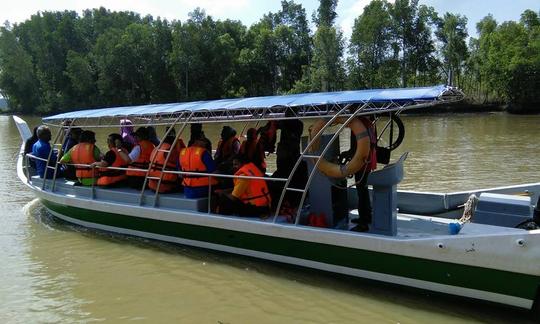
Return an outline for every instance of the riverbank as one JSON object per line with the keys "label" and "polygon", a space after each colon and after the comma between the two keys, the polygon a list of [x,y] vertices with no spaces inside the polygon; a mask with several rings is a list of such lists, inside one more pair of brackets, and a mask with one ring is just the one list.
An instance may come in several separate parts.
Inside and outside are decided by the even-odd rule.
{"label": "riverbank", "polygon": [[507,105],[501,104],[496,104],[490,103],[486,104],[482,104],[466,101],[468,100],[464,100],[459,102],[439,105],[418,110],[409,110],[402,112],[405,114],[434,114],[445,113],[443,114],[452,113],[479,113],[496,112],[500,112],[507,111]]}

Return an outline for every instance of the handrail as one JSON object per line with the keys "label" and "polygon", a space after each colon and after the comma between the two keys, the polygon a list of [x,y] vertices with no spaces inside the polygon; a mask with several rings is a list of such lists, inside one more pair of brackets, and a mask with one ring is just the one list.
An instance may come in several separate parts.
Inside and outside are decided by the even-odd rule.
{"label": "handrail", "polygon": [[[345,107],[343,108],[329,120],[319,132],[309,141],[304,149],[299,156],[294,166],[282,191],[279,201],[277,205],[275,214],[273,220],[274,224],[277,220],[277,218],[287,190],[293,177],[302,161],[307,153],[311,153],[311,147],[319,138],[323,134],[325,129],[331,124],[339,117],[341,112],[349,109],[350,105],[345,105]],[[303,204],[303,198],[298,206],[298,210],[300,213]],[[308,184],[304,188],[305,192],[307,192]]]}
{"label": "handrail", "polygon": [[[317,168],[320,163],[321,159],[326,153],[330,148],[333,142],[338,138],[340,133],[353,119],[357,117],[356,112],[360,111],[365,108],[365,105],[361,107],[344,122],[341,125],[327,144],[322,151],[319,157],[316,161],[306,183],[306,188],[308,188],[314,176],[317,171]],[[295,221],[295,225],[299,224],[301,212],[301,208],[307,194],[307,190],[305,190],[302,195],[296,217]],[[331,124],[332,120],[325,124],[325,125],[317,135],[317,137],[326,126]]]}
{"label": "handrail", "polygon": [[[50,160],[53,154],[54,150],[54,142],[56,142],[60,135],[63,129],[63,127],[59,128],[52,146],[51,146],[46,163],[45,168],[44,178],[41,189],[44,190],[44,189],[46,185],[48,171],[50,163]],[[55,176],[58,163],[58,153],[57,155],[55,169],[55,173],[53,177]],[[51,191],[55,190],[52,186]],[[54,178],[53,180],[53,185],[54,183]]]}
{"label": "handrail", "polygon": [[[193,172],[176,170],[164,170],[163,173],[168,173],[180,175],[187,175],[198,176],[205,177],[203,176],[224,178],[251,179],[255,179],[253,180],[262,179],[271,181],[282,182],[286,182],[288,178],[280,178],[262,177],[254,176],[236,175],[232,175],[216,173]],[[147,171],[147,169],[134,168],[122,167],[115,167],[109,166],[107,167],[98,167],[100,168],[124,171],[128,170],[135,171]],[[90,164],[61,163],[61,164],[73,166],[78,167],[85,167],[92,168],[92,164]],[[31,154],[27,154],[28,157],[35,159],[46,161],[46,159],[37,157]]]}

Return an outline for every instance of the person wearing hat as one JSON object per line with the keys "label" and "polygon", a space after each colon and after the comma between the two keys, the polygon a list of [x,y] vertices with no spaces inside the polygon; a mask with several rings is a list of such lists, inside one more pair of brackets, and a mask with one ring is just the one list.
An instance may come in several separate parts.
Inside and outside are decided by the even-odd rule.
{"label": "person wearing hat", "polygon": [[95,132],[85,130],[81,132],[79,144],[77,144],[62,156],[60,163],[68,163],[75,164],[75,171],[78,181],[83,185],[90,186],[96,183],[98,176],[98,170],[90,166],[95,162],[101,160],[101,153],[95,144]]}
{"label": "person wearing hat", "polygon": [[120,128],[122,140],[124,146],[129,152],[136,144],[136,140],[134,134],[134,130],[133,123],[131,120],[127,119],[122,119],[121,118],[120,123],[121,128]]}

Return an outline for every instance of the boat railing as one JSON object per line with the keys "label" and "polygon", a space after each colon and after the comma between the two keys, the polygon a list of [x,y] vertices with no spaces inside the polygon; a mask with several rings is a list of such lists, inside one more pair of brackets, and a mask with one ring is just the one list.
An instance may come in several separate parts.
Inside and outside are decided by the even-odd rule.
{"label": "boat railing", "polygon": [[[264,179],[265,181],[276,182],[286,182],[288,178],[280,178],[264,177],[240,175],[233,175],[217,173],[192,172],[176,170],[163,170],[162,173],[175,174],[181,176],[193,176],[213,178],[236,179],[257,180]],[[57,162],[55,166],[49,165],[45,166],[49,169],[54,169],[60,165],[72,166],[82,168],[89,168],[93,170],[98,169],[103,169],[125,171],[129,170],[134,171],[147,172],[147,169],[129,167],[114,167],[110,166],[106,167],[100,167],[88,164],[64,163]],[[35,156],[30,153],[26,155],[27,159],[33,159],[47,162],[48,159]],[[210,183],[209,188],[208,213],[212,212],[210,208],[212,196],[212,187]],[[158,198],[160,193],[156,190],[156,196],[154,200],[154,207],[156,207]],[[45,187],[45,181],[49,180],[55,182],[53,179],[48,179],[44,178],[42,185],[42,191]],[[94,185],[92,185],[92,199],[95,199]],[[145,189],[141,190],[141,196],[144,197]],[[28,169],[28,163],[25,163],[25,169]],[[55,189],[54,186],[50,188],[53,193]],[[29,175],[28,170],[27,173]],[[146,186],[142,187],[146,188]]]}

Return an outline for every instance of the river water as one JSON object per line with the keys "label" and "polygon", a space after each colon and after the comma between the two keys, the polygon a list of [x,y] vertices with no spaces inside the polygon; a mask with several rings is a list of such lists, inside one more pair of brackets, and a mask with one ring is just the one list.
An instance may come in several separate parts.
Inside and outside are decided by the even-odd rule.
{"label": "river water", "polygon": [[[61,222],[51,217],[16,176],[15,162],[20,143],[18,132],[10,117],[0,115],[0,160],[4,169],[0,174],[0,323],[71,323],[101,321],[115,322],[242,323],[394,323],[528,322],[527,313],[515,310],[343,277],[231,255],[88,230]],[[454,191],[539,181],[540,159],[540,116],[515,116],[502,113],[449,115],[403,116],[407,134],[404,142],[393,154],[394,160],[402,152],[411,151],[406,163],[406,175],[400,189],[434,191]],[[32,127],[40,121],[34,117],[26,119]],[[209,129],[206,133],[216,137],[219,130]]]}

